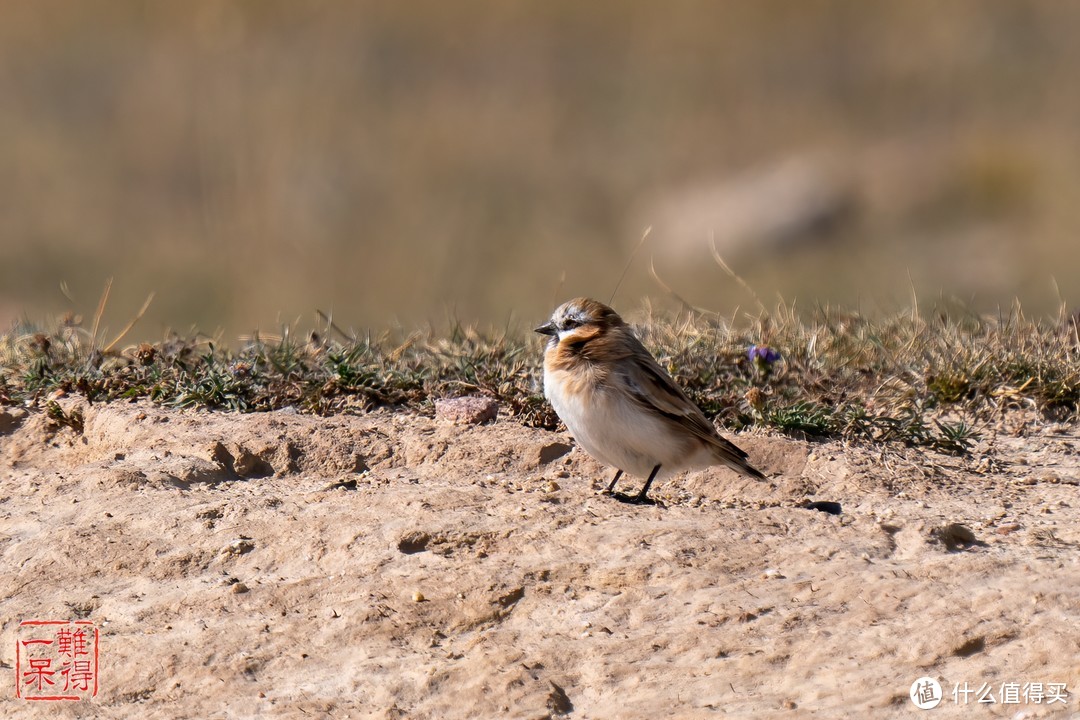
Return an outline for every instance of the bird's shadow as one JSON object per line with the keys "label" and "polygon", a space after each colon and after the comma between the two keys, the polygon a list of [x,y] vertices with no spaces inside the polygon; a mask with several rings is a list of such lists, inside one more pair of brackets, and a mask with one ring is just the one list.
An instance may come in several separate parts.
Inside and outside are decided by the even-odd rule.
{"label": "bird's shadow", "polygon": [[622,503],[631,505],[665,507],[662,503],[652,498],[646,497],[642,497],[638,495],[632,495],[620,492],[603,492],[602,494],[612,498]]}

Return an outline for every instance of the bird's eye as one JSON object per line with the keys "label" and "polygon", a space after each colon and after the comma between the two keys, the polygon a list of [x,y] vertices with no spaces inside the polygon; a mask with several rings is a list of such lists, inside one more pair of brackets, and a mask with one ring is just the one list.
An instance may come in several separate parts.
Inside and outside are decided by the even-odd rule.
{"label": "bird's eye", "polygon": [[581,323],[577,319],[571,318],[566,318],[563,323],[563,330],[569,330],[578,327]]}

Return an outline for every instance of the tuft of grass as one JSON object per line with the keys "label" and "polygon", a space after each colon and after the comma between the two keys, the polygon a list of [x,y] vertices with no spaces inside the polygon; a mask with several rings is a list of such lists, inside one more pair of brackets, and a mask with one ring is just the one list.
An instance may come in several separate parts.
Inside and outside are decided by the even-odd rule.
{"label": "tuft of grass", "polygon": [[[1029,320],[1018,307],[997,318],[939,313],[928,321],[911,312],[874,320],[854,312],[825,308],[804,317],[783,305],[775,311],[733,320],[700,311],[666,315],[647,307],[635,327],[643,342],[708,415],[727,428],[763,427],[798,435],[873,443],[902,443],[958,454],[969,452],[981,436],[976,427],[1015,409],[1034,411],[1049,422],[1075,422],[1080,414],[1080,342],[1074,317]],[[81,395],[96,403],[144,398],[164,405],[249,412],[289,407],[312,413],[364,412],[383,406],[431,412],[433,398],[478,393],[500,400],[504,413],[529,426],[555,429],[560,423],[542,394],[541,342],[530,333],[486,332],[458,325],[444,335],[431,332],[348,335],[334,327],[300,340],[288,330],[275,338],[255,336],[230,349],[201,336],[170,336],[158,343],[103,349],[95,334],[68,319],[46,328],[21,325],[0,336],[0,404],[43,405],[58,424],[76,425],[49,403],[55,392]],[[750,346],[773,349],[781,358],[766,365]]]}
{"label": "tuft of grass", "polygon": [[84,419],[82,411],[76,408],[66,412],[56,401],[47,401],[45,408],[45,412],[50,424],[56,427],[69,427],[77,433],[82,433],[84,428]]}
{"label": "tuft of grass", "polygon": [[834,412],[828,407],[808,401],[802,400],[787,406],[772,408],[763,416],[766,423],[780,430],[791,433],[795,432],[815,436],[828,436],[833,428]]}

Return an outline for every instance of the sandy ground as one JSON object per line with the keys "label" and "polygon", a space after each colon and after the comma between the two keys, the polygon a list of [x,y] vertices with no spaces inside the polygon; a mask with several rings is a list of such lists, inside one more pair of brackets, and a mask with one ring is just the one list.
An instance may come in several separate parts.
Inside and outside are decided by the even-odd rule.
{"label": "sandy ground", "polygon": [[[889,453],[757,434],[735,438],[773,481],[756,483],[719,468],[672,479],[654,490],[663,507],[628,506],[598,494],[610,474],[558,434],[523,428],[511,420],[462,427],[402,412],[320,418],[285,412],[250,415],[174,411],[143,404],[83,405],[84,432],[56,426],[37,410],[0,412],[0,712],[3,717],[290,718],[532,718],[781,717],[918,717],[908,689],[920,675],[939,679],[946,697],[933,717],[1053,717],[1080,714],[1079,444],[1074,428],[1037,428],[1012,415],[966,459],[906,450]],[[30,619],[90,619],[101,632],[98,697],[79,701],[32,702],[14,697],[19,622]],[[1067,703],[1002,702],[1001,684],[1067,683]],[[991,687],[996,703],[953,702],[954,687]],[[840,516],[800,507],[812,499],[840,502]]]}

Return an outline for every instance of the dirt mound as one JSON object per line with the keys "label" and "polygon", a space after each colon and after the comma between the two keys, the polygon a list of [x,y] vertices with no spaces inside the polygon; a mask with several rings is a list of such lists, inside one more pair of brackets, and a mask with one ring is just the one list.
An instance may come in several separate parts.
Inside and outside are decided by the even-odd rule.
{"label": "dirt mound", "polygon": [[[1064,432],[989,438],[970,458],[874,451],[755,434],[736,438],[772,481],[752,481],[720,468],[673,479],[654,489],[661,507],[626,506],[599,494],[611,473],[574,448],[567,435],[528,429],[509,421],[469,427],[391,412],[321,418],[285,412],[250,415],[173,411],[146,404],[91,405],[61,401],[60,413],[9,409],[0,416],[1,670],[14,684],[19,621],[34,618],[91,620],[100,630],[100,691],[94,700],[33,703],[7,692],[0,702],[4,717],[439,717],[710,717],[722,712],[759,717],[819,712],[824,716],[910,714],[909,687],[921,675],[939,679],[946,697],[937,713],[959,717],[974,712],[952,698],[953,685],[1025,683],[1080,685],[1077,640],[1066,630],[1078,620],[1077,438]],[[1061,712],[1061,704],[997,702],[997,714]],[[807,508],[814,501],[840,503],[840,515]]]}

